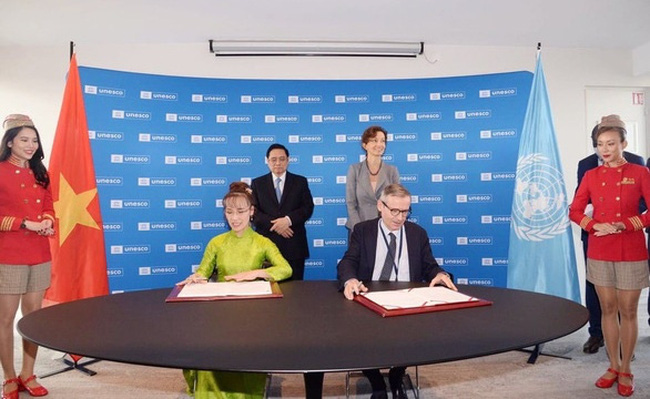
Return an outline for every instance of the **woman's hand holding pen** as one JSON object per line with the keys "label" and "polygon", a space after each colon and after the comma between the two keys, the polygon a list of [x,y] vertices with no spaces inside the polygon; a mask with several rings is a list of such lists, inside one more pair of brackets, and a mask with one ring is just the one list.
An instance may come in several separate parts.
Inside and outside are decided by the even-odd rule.
{"label": "woman's hand holding pen", "polygon": [[186,278],[186,279],[182,281],[177,283],[176,285],[180,286],[190,284],[199,283],[203,284],[207,283],[207,279],[203,276],[196,273],[194,273]]}
{"label": "woman's hand holding pen", "polygon": [[344,295],[346,299],[351,300],[354,298],[354,295],[358,295],[363,292],[367,292],[368,288],[364,285],[362,281],[357,280],[355,277],[351,279],[347,280],[344,286]]}

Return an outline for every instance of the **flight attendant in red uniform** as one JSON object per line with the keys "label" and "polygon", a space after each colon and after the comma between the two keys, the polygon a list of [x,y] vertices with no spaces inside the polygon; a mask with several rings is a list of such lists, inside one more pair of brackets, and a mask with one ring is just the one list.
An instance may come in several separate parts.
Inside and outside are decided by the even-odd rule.
{"label": "flight attendant in red uniform", "polygon": [[49,392],[35,380],[34,365],[38,346],[23,339],[23,361],[20,374],[16,374],[14,366],[14,319],[20,304],[23,316],[40,308],[44,293],[50,284],[51,259],[48,236],[53,235],[54,212],[48,174],[42,162],[44,155],[38,133],[31,119],[24,115],[14,114],[8,116],[2,124],[5,132],[0,143],[0,360],[4,375],[2,399],[19,399],[19,391],[27,391],[32,396],[45,396]]}
{"label": "flight attendant in red uniform", "polygon": [[[650,170],[644,166],[628,163],[623,156],[623,151],[627,145],[625,125],[617,115],[610,115],[602,118],[597,134],[597,148],[604,161],[603,165],[587,171],[577,191],[569,212],[570,219],[589,233],[587,259],[587,280],[595,285],[602,310],[602,324],[604,339],[610,362],[607,372],[597,380],[596,387],[609,388],[618,382],[618,393],[622,396],[631,396],[635,390],[630,365],[638,335],[638,324],[637,311],[641,290],[649,286],[648,255],[643,228],[650,225],[650,213],[639,214],[639,202],[641,198],[650,204]],[[589,201],[594,205],[593,217],[586,216],[585,209]]]}

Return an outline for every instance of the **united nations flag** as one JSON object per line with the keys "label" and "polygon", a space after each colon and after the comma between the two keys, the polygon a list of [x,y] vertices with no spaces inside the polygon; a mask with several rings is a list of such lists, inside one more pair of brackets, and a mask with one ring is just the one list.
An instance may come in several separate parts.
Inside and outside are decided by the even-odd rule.
{"label": "united nations flag", "polygon": [[580,303],[580,296],[575,253],[568,214],[568,205],[565,185],[557,148],[556,138],[541,59],[539,54],[522,131],[516,173],[511,219],[507,282],[507,287],[549,294],[566,298]]}

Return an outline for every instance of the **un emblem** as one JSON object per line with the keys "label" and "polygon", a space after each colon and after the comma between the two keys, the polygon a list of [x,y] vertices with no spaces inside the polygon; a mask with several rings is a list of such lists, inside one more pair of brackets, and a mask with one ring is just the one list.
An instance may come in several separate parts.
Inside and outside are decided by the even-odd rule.
{"label": "un emblem", "polygon": [[534,153],[518,158],[517,167],[512,224],[515,232],[519,239],[529,241],[543,241],[565,232],[570,223],[567,213],[567,201],[563,186],[563,176],[559,170],[549,163],[549,159],[540,153]]}

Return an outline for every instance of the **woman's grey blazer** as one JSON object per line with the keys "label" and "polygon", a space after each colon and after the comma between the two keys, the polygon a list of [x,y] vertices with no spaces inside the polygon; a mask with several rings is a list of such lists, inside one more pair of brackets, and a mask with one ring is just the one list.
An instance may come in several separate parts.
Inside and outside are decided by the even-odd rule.
{"label": "woman's grey blazer", "polygon": [[373,191],[370,181],[370,175],[364,160],[362,162],[350,165],[347,175],[346,186],[346,201],[348,218],[345,226],[351,231],[356,223],[363,221],[373,219],[378,217],[377,202],[384,188],[388,185],[395,183],[399,183],[399,175],[397,167],[383,163],[378,175],[376,190]]}

